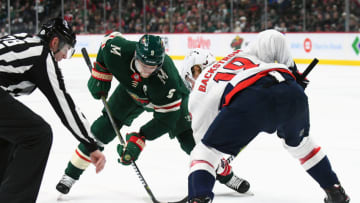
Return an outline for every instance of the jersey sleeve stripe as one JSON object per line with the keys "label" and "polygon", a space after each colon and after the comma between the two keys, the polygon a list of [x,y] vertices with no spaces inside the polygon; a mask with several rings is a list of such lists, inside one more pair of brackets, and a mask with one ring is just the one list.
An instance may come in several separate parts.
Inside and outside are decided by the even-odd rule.
{"label": "jersey sleeve stripe", "polygon": [[176,111],[180,109],[181,103],[182,100],[180,99],[176,101],[169,104],[164,105],[160,106],[158,105],[154,105],[154,107],[153,107],[156,112],[166,113],[169,112]]}
{"label": "jersey sleeve stripe", "polygon": [[154,105],[154,108],[161,109],[165,109],[172,108],[174,106],[181,104],[182,99],[178,99],[180,100],[177,100],[171,103],[164,105]]}
{"label": "jersey sleeve stripe", "polygon": [[267,75],[268,75],[269,72],[273,71],[277,71],[287,73],[291,75],[292,75],[290,71],[286,69],[276,68],[272,68],[274,69],[270,69],[260,72],[253,76],[247,79],[243,80],[236,84],[234,88],[225,96],[225,101],[223,105],[223,106],[227,106],[230,102],[233,96],[237,93],[253,84],[261,78]]}

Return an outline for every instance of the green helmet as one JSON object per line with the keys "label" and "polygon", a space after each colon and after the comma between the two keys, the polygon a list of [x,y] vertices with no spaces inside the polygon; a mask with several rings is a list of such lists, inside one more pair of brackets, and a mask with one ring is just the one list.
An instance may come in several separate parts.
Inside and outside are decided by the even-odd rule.
{"label": "green helmet", "polygon": [[158,36],[151,35],[145,34],[140,39],[136,45],[136,58],[140,60],[143,63],[147,65],[154,66],[156,65],[160,67],[163,63],[165,56],[165,51],[163,43],[160,37]]}

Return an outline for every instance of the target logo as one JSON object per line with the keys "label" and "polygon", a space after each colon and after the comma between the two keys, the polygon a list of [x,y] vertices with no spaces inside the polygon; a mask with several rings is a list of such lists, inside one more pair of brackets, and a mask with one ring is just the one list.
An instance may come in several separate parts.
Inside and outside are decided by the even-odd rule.
{"label": "target logo", "polygon": [[312,49],[312,43],[310,39],[308,38],[307,37],[304,41],[304,48],[305,52],[309,53]]}

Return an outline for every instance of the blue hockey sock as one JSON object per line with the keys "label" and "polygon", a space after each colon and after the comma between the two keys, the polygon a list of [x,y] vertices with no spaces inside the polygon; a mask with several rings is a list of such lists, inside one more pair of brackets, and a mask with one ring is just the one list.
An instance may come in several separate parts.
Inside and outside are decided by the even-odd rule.
{"label": "blue hockey sock", "polygon": [[204,170],[197,170],[190,174],[188,178],[188,197],[189,199],[193,199],[195,197],[209,197],[213,200],[214,194],[212,191],[213,187],[214,187],[215,179],[210,173]]}
{"label": "blue hockey sock", "polygon": [[336,174],[335,173],[332,169],[329,161],[326,155],[320,162],[308,170],[307,171],[312,177],[314,179],[319,183],[322,188],[329,188],[333,186],[335,184],[339,184],[339,181]]}

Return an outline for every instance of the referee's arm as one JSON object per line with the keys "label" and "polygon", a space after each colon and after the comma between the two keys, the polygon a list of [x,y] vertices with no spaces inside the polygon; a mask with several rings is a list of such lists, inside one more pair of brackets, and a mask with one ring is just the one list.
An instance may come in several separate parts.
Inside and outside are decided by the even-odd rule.
{"label": "referee's arm", "polygon": [[45,64],[41,64],[47,68],[40,67],[32,73],[32,78],[36,81],[34,81],[38,87],[43,93],[47,98],[58,115],[62,122],[73,135],[81,142],[86,146],[89,152],[93,152],[98,148],[96,143],[92,137],[90,130],[89,124],[87,120],[74,103],[71,97],[67,92],[65,86],[62,74],[57,64],[49,53],[46,57]]}

